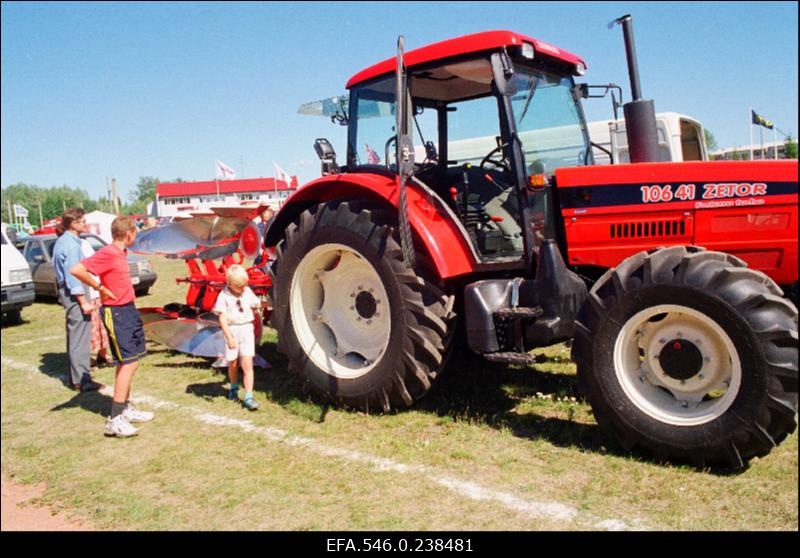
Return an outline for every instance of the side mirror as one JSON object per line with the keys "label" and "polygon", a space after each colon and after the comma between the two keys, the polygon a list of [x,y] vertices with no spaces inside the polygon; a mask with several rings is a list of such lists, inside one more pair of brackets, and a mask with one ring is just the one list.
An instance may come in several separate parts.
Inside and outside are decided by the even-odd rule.
{"label": "side mirror", "polygon": [[517,82],[513,79],[514,73],[513,66],[507,52],[503,51],[498,53],[491,54],[491,65],[494,82],[498,92],[504,96],[514,96],[518,91]]}
{"label": "side mirror", "polygon": [[18,232],[15,227],[9,226],[7,227],[6,228],[6,234],[10,243],[11,244],[15,244],[17,242],[18,238]]}
{"label": "side mirror", "polygon": [[330,142],[325,138],[319,138],[315,140],[314,145],[315,150],[321,162],[321,172],[323,176],[340,173],[340,169],[336,161],[336,154]]}
{"label": "side mirror", "polygon": [[583,98],[584,99],[589,98],[589,85],[586,83],[578,83],[574,85],[573,94],[575,99]]}

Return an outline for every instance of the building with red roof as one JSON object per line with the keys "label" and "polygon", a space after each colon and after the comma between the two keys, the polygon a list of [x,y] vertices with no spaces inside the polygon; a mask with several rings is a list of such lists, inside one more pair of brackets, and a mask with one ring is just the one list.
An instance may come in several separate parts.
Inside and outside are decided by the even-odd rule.
{"label": "building with red roof", "polygon": [[158,217],[172,217],[179,213],[202,210],[212,205],[220,205],[250,203],[265,203],[277,210],[298,187],[297,176],[291,176],[291,184],[271,178],[257,178],[187,182],[159,182],[156,188],[156,198]]}

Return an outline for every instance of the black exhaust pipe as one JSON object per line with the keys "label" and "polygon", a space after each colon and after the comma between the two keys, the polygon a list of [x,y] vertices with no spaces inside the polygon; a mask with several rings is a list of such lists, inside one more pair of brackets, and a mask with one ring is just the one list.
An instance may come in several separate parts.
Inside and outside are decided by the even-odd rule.
{"label": "black exhaust pipe", "polygon": [[648,162],[658,161],[658,143],[654,104],[653,100],[642,99],[640,82],[634,40],[631,15],[625,15],[612,22],[622,24],[625,45],[627,62],[631,85],[632,101],[623,105],[624,115],[631,163]]}

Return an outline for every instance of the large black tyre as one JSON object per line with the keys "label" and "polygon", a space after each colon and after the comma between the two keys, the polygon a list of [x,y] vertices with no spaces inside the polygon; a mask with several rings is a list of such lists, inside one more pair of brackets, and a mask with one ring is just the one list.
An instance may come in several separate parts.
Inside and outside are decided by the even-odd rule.
{"label": "large black tyre", "polygon": [[330,202],[305,210],[286,230],[284,238],[278,245],[276,259],[271,268],[273,312],[269,323],[278,331],[278,350],[288,357],[290,368],[302,378],[307,389],[328,401],[368,411],[388,411],[392,408],[408,406],[428,392],[445,362],[453,326],[452,299],[433,284],[404,265],[402,252],[387,215],[370,208],[357,209],[349,202]]}
{"label": "large black tyre", "polygon": [[771,279],[730,255],[689,247],[674,247],[636,254],[602,276],[593,287],[578,319],[573,355],[577,363],[580,385],[590,402],[598,423],[629,449],[637,447],[659,458],[692,463],[698,467],[715,466],[737,469],[745,467],[750,458],[765,455],[797,427],[798,353],[797,311]]}

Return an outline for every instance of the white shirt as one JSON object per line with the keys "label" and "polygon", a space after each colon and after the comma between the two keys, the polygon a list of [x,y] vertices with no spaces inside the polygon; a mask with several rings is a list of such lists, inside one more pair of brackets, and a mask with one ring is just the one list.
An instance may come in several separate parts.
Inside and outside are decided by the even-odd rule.
{"label": "white shirt", "polygon": [[217,298],[213,311],[215,314],[224,314],[230,325],[238,325],[250,323],[254,321],[254,314],[252,308],[261,308],[261,301],[253,292],[249,287],[245,287],[240,297],[238,297],[230,291],[227,286],[220,293]]}
{"label": "white shirt", "polygon": [[[81,239],[81,245],[82,259],[84,259],[94,255],[95,251],[92,246],[90,242],[86,239]],[[86,297],[90,300],[93,300],[99,297],[100,293],[96,290],[84,284],[84,289],[88,296]],[[100,280],[96,275],[90,274],[92,278],[100,285]]]}

